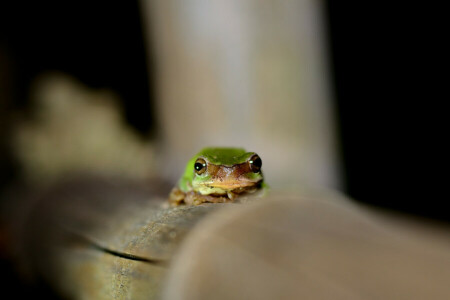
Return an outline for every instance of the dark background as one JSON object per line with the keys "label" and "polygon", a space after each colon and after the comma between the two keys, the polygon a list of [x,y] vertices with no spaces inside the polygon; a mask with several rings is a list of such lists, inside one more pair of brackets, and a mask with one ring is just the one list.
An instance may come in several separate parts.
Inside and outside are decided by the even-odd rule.
{"label": "dark background", "polygon": [[[324,11],[326,18],[330,50],[330,67],[336,99],[337,115],[346,185],[345,192],[357,200],[422,216],[450,220],[445,208],[446,197],[441,194],[445,186],[443,178],[434,168],[443,169],[443,157],[438,154],[441,148],[436,141],[445,139],[442,94],[443,87],[438,78],[446,55],[442,54],[445,34],[438,7],[392,5],[384,6],[367,3],[343,3],[335,1],[325,1]],[[71,74],[89,86],[113,88],[121,97],[126,120],[145,136],[151,135],[155,128],[152,106],[153,98],[151,82],[152,56],[147,58],[141,18],[137,2],[67,1],[58,4],[44,1],[30,3],[4,3],[0,5],[1,38],[0,42],[6,56],[2,57],[9,67],[2,86],[11,100],[4,103],[1,131],[3,152],[0,179],[3,184],[19,174],[11,152],[7,157],[7,112],[15,110],[30,110],[27,101],[30,81],[43,70],[59,70]]]}
{"label": "dark background", "polygon": [[[445,34],[438,15],[439,7],[383,6],[367,3],[345,3],[325,0],[324,12],[326,17],[332,77],[336,100],[337,115],[345,177],[345,192],[356,200],[426,217],[449,220],[445,205],[447,197],[442,195],[445,185],[443,178],[434,168],[443,169],[443,160],[437,140],[445,140],[443,108],[438,106],[443,97],[440,93],[445,87],[439,83],[439,74],[445,55],[439,53],[443,47]],[[67,1],[63,3],[31,2],[25,3],[1,3],[0,8],[2,63],[2,98],[5,94],[7,101],[2,101],[0,131],[2,152],[0,179],[3,186],[20,175],[20,170],[14,162],[14,155],[8,151],[8,114],[13,111],[33,111],[27,102],[30,83],[43,70],[58,70],[71,74],[89,86],[113,88],[121,96],[125,119],[146,138],[156,130],[152,112],[153,92],[152,81],[152,57],[147,57],[139,7],[135,1],[118,2],[94,1]]]}
{"label": "dark background", "polygon": [[[445,87],[438,83],[438,72],[445,56],[439,53],[443,48],[445,33],[438,14],[439,8],[435,7],[392,5],[386,6],[363,3],[325,1],[324,10],[326,18],[330,50],[330,70],[332,74],[346,185],[345,192],[357,200],[422,216],[449,220],[445,207],[446,198],[438,193],[444,189],[443,177],[431,168],[443,166],[443,157],[438,154],[440,148],[434,137],[444,130],[445,117],[438,116],[444,112],[434,101],[444,100],[440,93]],[[4,154],[1,160],[1,180],[3,184],[20,174],[14,163],[14,156],[7,151],[7,112],[13,110],[31,110],[27,102],[30,81],[43,70],[59,70],[71,74],[89,86],[113,88],[121,96],[126,120],[146,137],[156,130],[152,110],[152,56],[147,58],[141,18],[137,2],[69,1],[63,3],[33,2],[28,3],[2,3],[0,7],[1,36],[0,41],[9,66],[7,76],[3,75],[3,87],[12,100],[3,104],[2,131]],[[442,132],[441,140],[446,138]]]}
{"label": "dark background", "polygon": [[444,23],[443,8],[435,5],[403,4],[344,3],[329,0],[326,11],[331,49],[332,70],[336,95],[344,164],[347,193],[357,200],[407,213],[449,221],[450,217],[446,205],[449,196],[445,194],[447,177],[443,161],[447,155],[443,147],[447,135],[447,111],[444,98],[448,93],[443,78],[447,72],[444,63],[448,56],[444,47],[446,32]]}
{"label": "dark background", "polygon": [[[345,192],[358,201],[432,219],[450,221],[446,205],[447,200],[444,162],[445,154],[439,142],[446,140],[445,87],[439,75],[444,70],[443,63],[447,55],[442,49],[447,35],[437,7],[377,5],[367,2],[353,3],[327,0],[324,7],[330,50],[329,59],[335,93],[339,134],[345,177]],[[0,75],[0,131],[0,189],[20,177],[20,168],[8,147],[9,116],[16,111],[32,113],[28,100],[30,82],[44,70],[58,70],[71,74],[89,86],[112,88],[121,96],[125,120],[145,137],[151,137],[155,127],[152,105],[154,98],[152,82],[152,57],[147,57],[139,7],[135,1],[112,2],[108,1],[20,2],[9,1],[0,4]],[[8,261],[1,259],[1,268],[8,279],[4,282],[19,297],[49,293],[45,290],[24,289],[14,279]]]}

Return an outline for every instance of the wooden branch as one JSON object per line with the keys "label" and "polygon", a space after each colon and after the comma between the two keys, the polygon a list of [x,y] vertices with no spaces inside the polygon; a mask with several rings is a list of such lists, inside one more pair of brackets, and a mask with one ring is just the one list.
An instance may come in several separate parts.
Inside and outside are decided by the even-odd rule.
{"label": "wooden branch", "polygon": [[74,299],[299,299],[331,298],[336,299],[370,298],[385,299],[441,299],[450,294],[448,283],[450,276],[450,244],[443,233],[436,240],[418,231],[390,222],[334,193],[322,192],[282,194],[275,191],[266,199],[253,200],[239,204],[209,204],[168,208],[162,206],[169,189],[159,185],[146,186],[120,181],[86,179],[67,183],[53,189],[38,201],[19,234],[22,238],[20,257],[33,274],[45,280],[66,298]]}

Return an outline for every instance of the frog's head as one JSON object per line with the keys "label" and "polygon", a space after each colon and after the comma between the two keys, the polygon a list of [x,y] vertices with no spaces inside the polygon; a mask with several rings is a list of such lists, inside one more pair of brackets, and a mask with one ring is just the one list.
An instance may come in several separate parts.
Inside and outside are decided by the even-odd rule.
{"label": "frog's head", "polygon": [[221,195],[232,191],[237,193],[253,189],[261,184],[263,180],[263,175],[261,170],[262,164],[261,158],[255,152],[247,152],[243,149],[231,148],[206,148],[191,160],[190,166],[193,173],[193,177],[191,182],[193,190],[202,194],[216,194]]}

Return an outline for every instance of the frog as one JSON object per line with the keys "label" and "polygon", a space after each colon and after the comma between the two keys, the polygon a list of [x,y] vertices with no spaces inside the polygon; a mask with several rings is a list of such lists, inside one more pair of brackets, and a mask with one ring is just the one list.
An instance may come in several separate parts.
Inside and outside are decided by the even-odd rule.
{"label": "frog", "polygon": [[262,169],[262,161],[258,154],[254,152],[249,152],[242,148],[224,147],[205,147],[189,160],[182,175],[177,184],[171,191],[169,195],[169,202],[170,206],[188,205],[199,205],[205,203],[221,203],[234,202],[243,196],[256,193],[263,196],[268,192],[268,187],[264,180]]}

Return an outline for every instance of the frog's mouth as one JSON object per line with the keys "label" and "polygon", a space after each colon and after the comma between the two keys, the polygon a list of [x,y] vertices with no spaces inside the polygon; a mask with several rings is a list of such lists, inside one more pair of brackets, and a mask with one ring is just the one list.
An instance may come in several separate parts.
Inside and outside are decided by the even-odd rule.
{"label": "frog's mouth", "polygon": [[232,180],[234,181],[213,182],[215,183],[208,184],[209,187],[222,189],[230,191],[231,190],[246,188],[256,186],[259,182],[260,181],[254,182],[256,181],[236,181]]}
{"label": "frog's mouth", "polygon": [[206,182],[202,183],[198,188],[201,194],[208,195],[226,195],[231,193],[240,194],[246,192],[253,191],[259,187],[260,187],[262,180],[257,181],[245,180],[247,181],[237,180],[223,180],[225,181]]}

